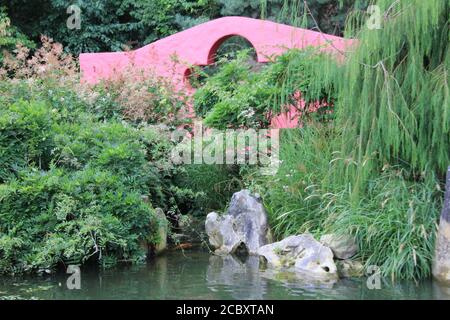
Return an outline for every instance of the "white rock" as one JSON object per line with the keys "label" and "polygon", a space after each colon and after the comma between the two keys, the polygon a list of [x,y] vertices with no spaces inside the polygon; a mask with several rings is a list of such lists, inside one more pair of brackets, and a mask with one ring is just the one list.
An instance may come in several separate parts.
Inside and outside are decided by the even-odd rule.
{"label": "white rock", "polygon": [[211,245],[216,248],[216,253],[221,254],[231,253],[235,252],[242,243],[250,255],[256,255],[259,248],[269,242],[270,234],[267,222],[267,214],[259,196],[254,196],[247,190],[243,190],[234,194],[231,200],[229,209],[226,215],[220,216],[215,212],[208,214],[205,224],[206,233],[208,234]]}
{"label": "white rock", "polygon": [[258,254],[266,259],[269,267],[293,269],[295,272],[300,273],[307,277],[319,279],[334,279],[338,278],[336,266],[333,260],[333,255],[332,251],[315,240],[311,234],[304,234],[303,235],[291,236],[279,242],[263,246],[258,250]]}
{"label": "white rock", "polygon": [[241,239],[235,231],[234,228],[234,221],[233,217],[227,215],[221,216],[217,212],[212,212],[207,215],[205,226],[206,232],[208,234],[211,245],[215,247],[217,254],[227,254],[235,251],[241,243]]}

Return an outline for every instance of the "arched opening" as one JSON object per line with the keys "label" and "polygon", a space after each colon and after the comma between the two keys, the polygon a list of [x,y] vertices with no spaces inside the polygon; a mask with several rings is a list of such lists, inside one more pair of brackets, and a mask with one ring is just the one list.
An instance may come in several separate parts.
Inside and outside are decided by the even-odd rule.
{"label": "arched opening", "polygon": [[215,74],[219,70],[218,62],[223,60],[227,61],[235,59],[238,53],[245,50],[248,51],[248,55],[251,63],[255,65],[256,70],[258,67],[258,55],[256,49],[250,41],[243,37],[238,35],[228,35],[217,40],[210,50],[208,56],[208,65],[204,66],[195,66],[187,70],[186,71],[184,76],[186,85],[190,88],[196,89],[202,86],[206,78]]}
{"label": "arched opening", "polygon": [[249,50],[249,56],[253,58],[256,63],[258,58],[256,49],[252,43],[247,39],[241,36],[237,35],[228,35],[217,40],[210,50],[208,56],[208,64],[211,65],[215,64],[219,59],[232,59],[236,57],[237,52],[245,50]]}

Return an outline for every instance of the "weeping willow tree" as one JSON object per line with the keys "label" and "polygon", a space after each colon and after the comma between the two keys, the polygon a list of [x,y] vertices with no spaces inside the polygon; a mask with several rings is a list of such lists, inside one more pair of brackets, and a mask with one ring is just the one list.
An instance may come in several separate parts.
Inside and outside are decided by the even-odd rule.
{"label": "weeping willow tree", "polygon": [[[357,195],[368,178],[379,172],[386,165],[406,165],[418,174],[427,171],[435,172],[439,177],[443,177],[450,162],[450,109],[449,92],[450,36],[449,29],[450,5],[449,1],[433,0],[428,1],[414,0],[380,0],[373,3],[380,14],[371,16],[367,11],[356,10],[348,17],[346,34],[356,38],[355,46],[349,52],[341,52],[346,58],[343,64],[336,63],[333,59],[325,60],[320,64],[315,72],[317,76],[310,86],[310,96],[319,95],[325,88],[335,96],[336,126],[340,128],[340,140],[335,142],[339,154],[345,161],[337,161],[336,170],[343,174],[338,175],[347,181],[351,179],[355,181],[354,190]],[[293,23],[301,26],[308,15],[313,17],[307,5],[308,1],[286,0],[284,12],[297,12],[292,18]],[[368,25],[368,19],[381,19],[374,25]],[[288,81],[295,76],[290,74]]]}
{"label": "weeping willow tree", "polygon": [[[335,117],[332,137],[328,136],[332,155],[328,163],[315,168],[322,181],[315,181],[316,199],[322,195],[324,201],[311,207],[307,192],[298,204],[298,212],[318,211],[309,217],[320,217],[324,231],[351,233],[357,237],[360,248],[360,257],[369,265],[374,264],[380,266],[384,275],[394,278],[419,279],[430,275],[437,220],[442,202],[442,182],[447,168],[450,164],[450,113],[449,90],[450,36],[449,32],[450,2],[438,0],[379,0],[371,2],[373,10],[355,10],[347,19],[346,36],[356,39],[355,45],[343,54],[345,58],[343,62],[327,59],[317,66],[308,89],[310,98],[325,92],[333,98]],[[315,19],[305,0],[286,0],[285,12],[298,12],[292,22],[301,27],[305,17]],[[287,73],[287,83],[297,76],[293,67],[293,73]],[[280,218],[286,219],[289,215],[278,209]],[[303,221],[294,215],[288,225],[293,225],[295,219]],[[305,224],[296,228],[302,231]]]}
{"label": "weeping willow tree", "polygon": [[[414,172],[421,173],[431,171],[442,177],[450,161],[450,110],[448,74],[450,61],[449,22],[450,2],[438,0],[425,1],[417,0],[381,0],[376,3],[382,11],[380,29],[373,29],[359,26],[358,43],[354,52],[349,54],[341,75],[335,82],[338,89],[337,108],[337,122],[342,129],[340,148],[341,154],[347,159],[338,170],[346,171],[344,177],[355,180],[354,189],[356,197],[369,179],[386,165],[408,165]],[[355,25],[350,23],[349,31],[355,34]]]}

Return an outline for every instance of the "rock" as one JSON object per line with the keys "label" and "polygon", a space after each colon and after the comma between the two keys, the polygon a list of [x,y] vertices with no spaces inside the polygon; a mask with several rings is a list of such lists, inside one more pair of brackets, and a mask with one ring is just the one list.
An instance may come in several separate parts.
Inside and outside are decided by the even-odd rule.
{"label": "rock", "polygon": [[446,181],[446,190],[444,198],[443,208],[441,214],[439,228],[437,236],[435,252],[435,256],[433,262],[432,272],[435,279],[446,285],[450,285],[450,166],[448,169]]}
{"label": "rock", "polygon": [[333,260],[333,254],[331,250],[314,239],[312,235],[308,234],[291,236],[279,242],[269,244],[259,248],[258,253],[260,256],[264,257],[267,262],[269,267],[293,269],[296,272],[308,277],[318,279],[334,279],[338,278],[336,266]]}
{"label": "rock", "polygon": [[270,238],[270,232],[267,223],[267,214],[258,195],[251,195],[250,191],[243,190],[233,195],[228,211],[226,215],[220,216],[215,212],[208,214],[205,224],[206,233],[208,234],[210,242],[216,249],[216,253],[223,254],[233,253],[243,245],[249,254],[256,255],[259,248],[269,242]]}
{"label": "rock", "polygon": [[[146,251],[147,257],[153,254],[159,254],[163,252],[167,249],[167,240],[169,228],[169,222],[164,212],[161,208],[155,208],[155,214],[159,222],[158,233],[160,240],[160,242],[156,245],[148,243],[146,240],[142,240],[140,244],[141,248]],[[149,197],[145,195],[140,196],[145,203],[150,204]]]}
{"label": "rock", "polygon": [[336,263],[337,268],[339,277],[344,278],[362,277],[364,274],[364,268],[363,264],[359,261],[349,260],[340,260],[336,261]]}
{"label": "rock", "polygon": [[320,242],[324,245],[330,248],[334,254],[335,258],[345,260],[350,258],[356,254],[358,250],[357,245],[353,237],[345,235],[326,234],[320,238]]}
{"label": "rock", "polygon": [[163,252],[167,249],[167,245],[168,229],[169,223],[165,215],[163,210],[161,208],[157,208],[156,210],[155,208],[155,213],[158,218],[159,224],[158,232],[160,240],[160,242],[159,243],[155,245],[154,250],[155,254],[159,254]]}
{"label": "rock", "polygon": [[269,242],[268,235],[269,233],[267,221],[267,214],[260,197],[258,194],[252,195],[249,190],[242,190],[242,191],[235,193],[232,197],[228,211],[228,215],[234,217],[237,231],[250,254],[256,254],[258,249]]}
{"label": "rock", "polygon": [[241,238],[236,232],[234,226],[234,218],[228,215],[220,216],[217,212],[212,212],[207,215],[205,226],[206,232],[208,235],[210,244],[216,248],[216,254],[226,254],[234,252],[242,242]]}

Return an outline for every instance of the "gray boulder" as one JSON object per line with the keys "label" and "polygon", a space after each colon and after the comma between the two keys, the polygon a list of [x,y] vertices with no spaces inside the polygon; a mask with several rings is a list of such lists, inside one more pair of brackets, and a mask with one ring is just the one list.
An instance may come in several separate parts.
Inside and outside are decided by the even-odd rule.
{"label": "gray boulder", "polygon": [[333,251],[335,258],[345,260],[350,258],[356,254],[358,250],[358,247],[355,240],[352,236],[344,235],[327,234],[320,237],[320,242],[324,245],[328,247]]}
{"label": "gray boulder", "polygon": [[221,216],[215,212],[208,214],[205,224],[205,230],[209,238],[211,245],[215,247],[217,254],[225,254],[234,253],[243,244],[250,255],[256,255],[259,248],[270,241],[270,234],[267,222],[267,214],[258,195],[253,195],[247,190],[243,190],[234,194],[231,200],[227,214]]}
{"label": "gray boulder", "polygon": [[226,254],[234,252],[238,248],[241,243],[241,237],[237,233],[235,229],[234,222],[234,218],[228,215],[220,216],[217,212],[212,212],[207,215],[205,226],[205,230],[209,237],[209,241],[212,246],[216,248],[216,254]]}
{"label": "gray boulder", "polygon": [[158,233],[159,235],[160,241],[157,245],[156,244],[154,249],[156,254],[160,254],[164,252],[167,248],[167,240],[168,234],[169,222],[166,217],[164,211],[160,208],[155,208],[155,213],[158,218],[159,222]]}
{"label": "gray boulder", "polygon": [[337,269],[333,259],[333,254],[331,250],[314,239],[312,235],[308,234],[291,236],[273,244],[268,244],[258,249],[258,254],[265,258],[269,267],[276,268],[284,268],[288,270],[292,270],[306,277],[325,280],[338,278]]}

